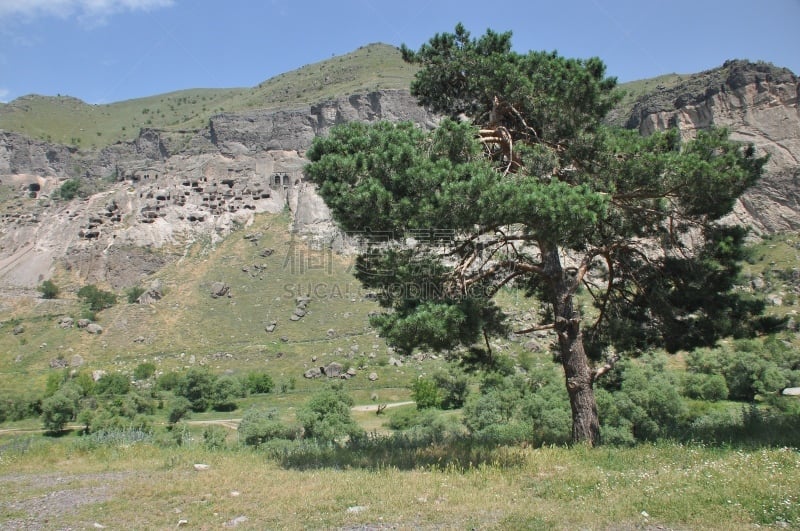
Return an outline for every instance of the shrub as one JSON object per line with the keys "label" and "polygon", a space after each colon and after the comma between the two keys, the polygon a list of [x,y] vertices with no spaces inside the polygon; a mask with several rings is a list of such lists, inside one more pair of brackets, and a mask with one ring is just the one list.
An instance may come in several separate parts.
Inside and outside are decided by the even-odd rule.
{"label": "shrub", "polygon": [[451,366],[447,371],[439,371],[433,374],[433,379],[439,390],[441,401],[439,405],[442,409],[457,409],[463,406],[469,391],[468,387],[469,383],[467,375],[459,368],[455,366]]}
{"label": "shrub", "polygon": [[354,401],[338,386],[320,392],[314,395],[306,405],[297,412],[297,417],[304,429],[306,436],[324,442],[334,442],[337,438],[357,436],[363,433],[363,429],[352,418],[350,409]]}
{"label": "shrub", "polygon": [[226,441],[228,433],[226,428],[216,425],[206,425],[203,430],[203,443],[206,448],[212,450],[223,449],[226,445]]}
{"label": "shrub", "polygon": [[57,298],[60,290],[57,285],[50,280],[46,280],[36,288],[42,294],[42,298],[47,299],[53,299]]}
{"label": "shrub", "polygon": [[191,410],[191,403],[185,397],[179,396],[172,401],[168,414],[168,422],[173,425],[186,418]]}
{"label": "shrub", "polygon": [[249,393],[256,394],[268,393],[271,392],[275,385],[273,380],[267,373],[259,372],[249,372],[244,379],[246,389]]}
{"label": "shrub", "polygon": [[192,367],[188,370],[179,381],[175,389],[175,393],[188,399],[191,404],[191,409],[196,412],[206,411],[209,407],[213,399],[214,391],[214,386],[216,377],[206,370]]}
{"label": "shrub", "polygon": [[275,410],[262,410],[254,408],[250,408],[244,414],[238,428],[240,439],[245,445],[258,447],[267,442],[275,439],[292,440],[298,437],[300,431],[298,428],[285,425],[279,421]]}
{"label": "shrub", "polygon": [[70,200],[74,198],[78,194],[80,187],[80,181],[73,179],[67,179],[61,186],[58,193],[59,197],[65,200]]}
{"label": "shrub", "polygon": [[131,304],[137,303],[140,296],[146,291],[145,288],[138,286],[134,286],[125,291],[126,294],[127,302]]}
{"label": "shrub", "polygon": [[5,394],[0,397],[0,422],[24,420],[23,419],[35,417],[41,414],[41,397],[31,394],[17,394],[13,395],[9,394]]}
{"label": "shrub", "polygon": [[687,397],[700,400],[713,401],[725,400],[728,396],[729,392],[725,379],[722,375],[714,374],[687,373],[684,380],[684,393]]}
{"label": "shrub", "polygon": [[180,373],[174,372],[169,372],[161,375],[157,378],[156,383],[156,387],[161,390],[168,391],[173,391],[177,389],[180,383],[181,377]]}
{"label": "shrub", "polygon": [[411,396],[416,403],[417,409],[435,408],[440,406],[442,401],[436,382],[432,379],[426,378],[419,378],[413,383]]}
{"label": "shrub", "polygon": [[74,419],[77,411],[78,394],[71,388],[66,387],[61,389],[53,395],[42,402],[42,418],[44,429],[49,432],[54,433],[62,432],[68,422]]}
{"label": "shrub", "polygon": [[139,381],[148,379],[155,373],[156,367],[154,363],[150,362],[143,362],[138,365],[134,370],[133,375],[135,380]]}
{"label": "shrub", "polygon": [[231,411],[237,408],[236,399],[242,397],[244,392],[243,386],[239,380],[230,376],[222,376],[213,383],[213,388],[211,400],[211,407],[216,411]]}
{"label": "shrub", "polygon": [[130,381],[128,377],[120,373],[109,373],[100,377],[97,381],[94,387],[95,393],[98,395],[126,395],[130,390]]}
{"label": "shrub", "polygon": [[116,295],[110,292],[102,290],[92,284],[84,286],[77,292],[78,297],[82,299],[88,306],[89,310],[96,312],[110,307],[116,304]]}

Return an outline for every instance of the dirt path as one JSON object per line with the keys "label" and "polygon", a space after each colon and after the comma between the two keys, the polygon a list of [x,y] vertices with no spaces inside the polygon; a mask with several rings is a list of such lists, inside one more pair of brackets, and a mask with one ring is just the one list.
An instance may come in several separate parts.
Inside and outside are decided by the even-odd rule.
{"label": "dirt path", "polygon": [[402,402],[398,402],[386,404],[374,404],[358,406],[354,406],[351,410],[353,411],[364,412],[377,411],[380,406],[385,406],[386,409],[408,405],[414,404],[414,401],[406,401]]}

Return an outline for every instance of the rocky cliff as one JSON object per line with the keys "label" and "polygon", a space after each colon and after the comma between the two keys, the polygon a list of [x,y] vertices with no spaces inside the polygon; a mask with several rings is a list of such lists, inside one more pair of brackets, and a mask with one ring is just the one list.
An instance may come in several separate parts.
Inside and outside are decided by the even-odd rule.
{"label": "rocky cliff", "polygon": [[736,220],[751,225],[758,231],[769,232],[800,229],[800,109],[798,105],[799,78],[790,71],[767,64],[731,60],[720,68],[692,76],[686,81],[670,89],[659,91],[641,98],[633,109],[625,126],[638,129],[643,135],[675,125],[688,137],[698,130],[714,126],[724,126],[730,130],[732,138],[753,144],[763,153],[770,155],[766,177],[755,187],[744,195],[735,209]]}
{"label": "rocky cliff", "polygon": [[[0,179],[5,207],[0,228],[0,285],[31,288],[52,275],[60,265],[87,282],[105,282],[116,288],[128,287],[178,256],[186,246],[199,238],[209,238],[212,243],[239,226],[248,226],[256,213],[290,211],[291,230],[335,246],[338,238],[326,206],[303,176],[304,154],[314,137],[336,124],[349,121],[410,120],[431,127],[436,118],[417,106],[407,91],[381,91],[341,98],[294,110],[258,110],[212,116],[208,128],[198,131],[161,131],[145,128],[133,142],[117,143],[93,154],[32,139],[13,133],[0,133]],[[57,199],[59,189],[68,178],[80,179],[85,197],[67,201]]]}
{"label": "rocky cliff", "polygon": [[[0,226],[0,286],[32,288],[61,266],[85,281],[104,282],[118,289],[133,285],[143,276],[178,258],[187,246],[201,237],[213,243],[236,227],[249,225],[256,213],[290,211],[290,229],[329,245],[339,244],[327,208],[303,175],[304,153],[315,136],[347,121],[411,120],[427,128],[436,124],[436,117],[417,106],[408,91],[389,90],[349,96],[286,110],[252,110],[214,115],[204,129],[189,131],[142,130],[134,141],[116,143],[96,152],[86,152],[0,131],[0,200],[4,206]],[[735,139],[754,143],[762,152],[771,154],[767,177],[743,197],[736,209],[735,219],[766,233],[800,228],[800,111],[798,107],[798,78],[787,70],[767,65],[733,61],[718,69],[693,76],[671,89],[659,90],[640,99],[630,113],[626,125],[647,134],[676,124],[687,136],[712,125],[729,127]],[[85,197],[68,201],[56,199],[57,191],[67,178],[80,179]]]}

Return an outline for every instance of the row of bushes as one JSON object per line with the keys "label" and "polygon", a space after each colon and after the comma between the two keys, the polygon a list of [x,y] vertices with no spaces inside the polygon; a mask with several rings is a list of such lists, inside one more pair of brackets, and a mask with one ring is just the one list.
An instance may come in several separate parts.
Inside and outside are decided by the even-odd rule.
{"label": "row of bushes", "polygon": [[[85,431],[95,431],[119,424],[130,427],[133,420],[137,428],[143,428],[151,421],[145,417],[155,414],[155,410],[167,408],[167,416],[170,423],[176,423],[191,412],[205,411],[210,408],[219,411],[231,411],[237,407],[236,400],[252,394],[267,393],[273,390],[274,382],[268,374],[255,371],[239,376],[228,375],[218,376],[203,368],[192,368],[184,372],[170,372],[162,375],[147,385],[134,386],[129,376],[119,373],[104,374],[96,382],[86,370],[76,374],[66,371],[50,374],[42,398],[25,409],[22,404],[8,404],[0,402],[8,412],[16,412],[12,418],[8,413],[2,414],[11,421],[41,413],[44,429],[53,432],[61,431],[68,422],[76,421],[84,426]],[[155,372],[155,364],[142,362],[134,371],[134,380],[140,382],[151,379]]]}

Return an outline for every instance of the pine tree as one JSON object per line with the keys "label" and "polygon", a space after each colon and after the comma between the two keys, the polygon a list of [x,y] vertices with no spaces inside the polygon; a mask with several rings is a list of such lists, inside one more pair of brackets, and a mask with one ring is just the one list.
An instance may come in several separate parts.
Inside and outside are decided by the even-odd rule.
{"label": "pine tree", "polygon": [[[676,129],[645,137],[604,127],[603,118],[618,99],[615,79],[606,77],[604,64],[598,59],[577,60],[543,52],[518,53],[511,50],[511,34],[490,31],[476,40],[459,24],[453,33],[438,34],[416,52],[403,47],[404,59],[421,67],[411,88],[421,104],[446,117],[430,132],[408,123],[347,124],[316,140],[308,153],[310,174],[341,227],[363,243],[355,272],[365,286],[378,289],[385,312],[372,321],[392,345],[407,353],[418,347],[444,350],[466,345],[470,358],[491,362],[490,336],[508,333],[508,326],[493,298],[501,288],[516,286],[546,305],[550,317],[536,327],[555,329],[572,411],[572,440],[599,443],[599,425],[593,382],[610,368],[616,358],[602,359],[605,352],[631,353],[661,344],[670,349],[709,344],[749,322],[763,307],[744,301],[731,291],[745,231],[718,223],[732,208],[737,198],[760,177],[766,159],[757,157],[753,148],[729,141],[726,130],[700,131],[695,139],[683,140]],[[590,323],[579,310],[574,297],[582,286],[593,297],[598,311]]]}

